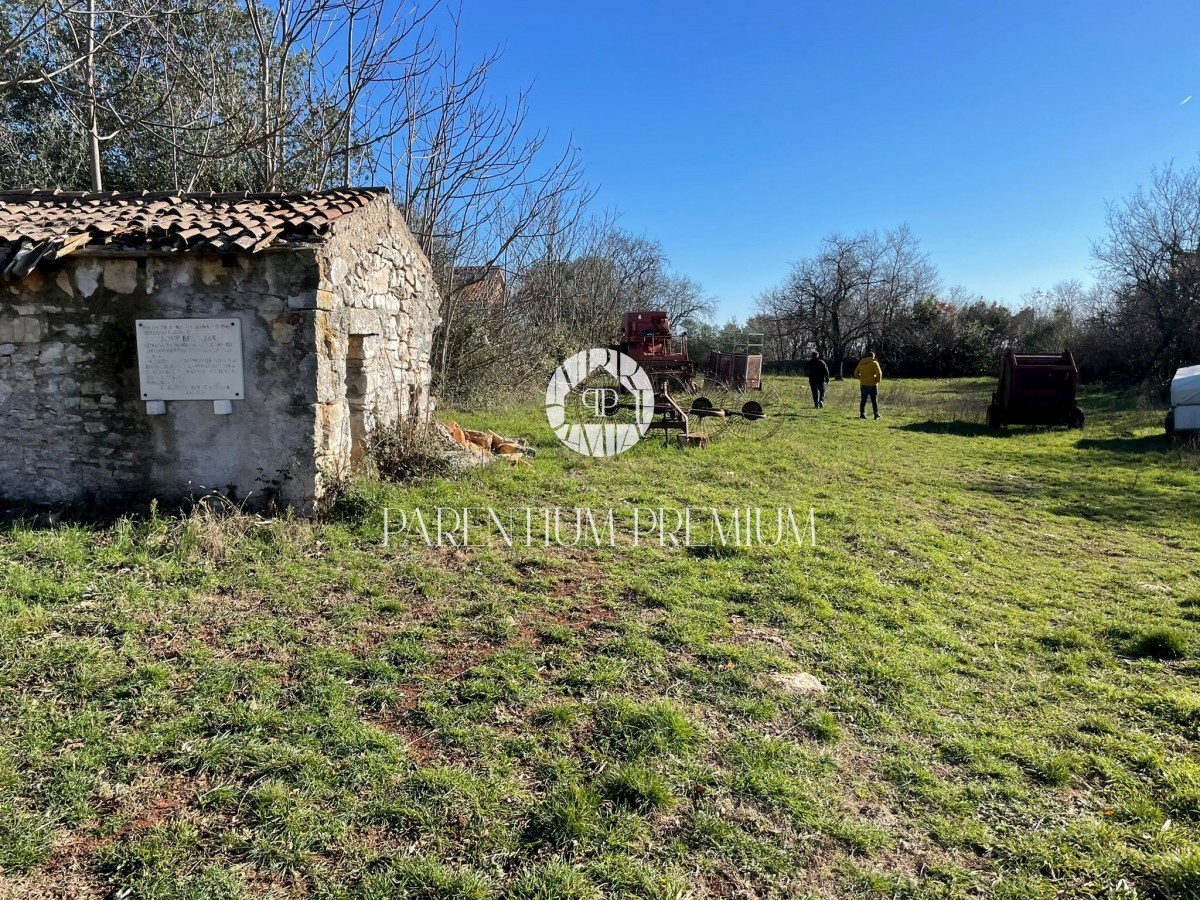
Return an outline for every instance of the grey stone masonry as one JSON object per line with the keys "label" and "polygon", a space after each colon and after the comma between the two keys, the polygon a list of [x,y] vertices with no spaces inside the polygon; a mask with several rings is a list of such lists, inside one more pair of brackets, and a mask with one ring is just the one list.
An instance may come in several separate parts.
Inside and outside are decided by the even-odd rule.
{"label": "grey stone masonry", "polygon": [[[255,253],[149,252],[87,248],[19,276],[0,276],[0,500],[50,504],[156,498],[172,501],[216,491],[239,502],[272,499],[308,513],[333,481],[350,471],[371,431],[410,415],[426,419],[430,411],[430,357],[438,305],[430,265],[389,198],[383,195],[333,222],[323,240]],[[215,415],[212,401],[167,401],[165,415],[149,415],[140,395],[135,325],[137,319],[213,318],[236,317],[241,321],[246,397],[233,402],[232,415]]]}

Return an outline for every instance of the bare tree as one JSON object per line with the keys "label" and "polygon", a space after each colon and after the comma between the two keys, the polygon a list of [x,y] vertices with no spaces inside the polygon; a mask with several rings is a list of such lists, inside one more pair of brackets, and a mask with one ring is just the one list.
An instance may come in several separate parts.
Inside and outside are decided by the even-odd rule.
{"label": "bare tree", "polygon": [[835,377],[842,377],[844,365],[852,344],[866,333],[868,321],[861,303],[861,294],[868,281],[865,263],[870,240],[864,235],[848,237],[834,233],[825,239],[818,256],[795,263],[785,285],[785,290],[795,315],[807,316],[818,330],[818,341],[832,360]]}
{"label": "bare tree", "polygon": [[764,355],[770,361],[795,361],[814,349],[825,356],[826,350],[822,342],[823,332],[810,307],[794,303],[792,297],[784,287],[778,286],[766,290],[756,298],[757,315],[751,318],[751,325],[764,334]]}
{"label": "bare tree", "polygon": [[406,116],[378,167],[389,174],[397,201],[406,211],[411,226],[435,266],[443,290],[442,326],[437,347],[439,380],[446,380],[454,342],[449,338],[466,309],[462,293],[472,280],[461,273],[486,273],[495,268],[509,269],[508,258],[527,255],[522,245],[535,245],[563,231],[580,213],[590,194],[584,189],[580,156],[570,144],[552,151],[546,133],[529,128],[527,94],[507,100],[492,97],[488,78],[499,57],[493,52],[470,64],[463,59],[458,38],[458,18],[452,15],[450,41],[422,77],[407,80]]}
{"label": "bare tree", "polygon": [[905,224],[882,235],[871,233],[864,241],[864,275],[861,300],[865,317],[865,330],[868,343],[877,342],[891,330],[898,314],[920,297],[933,294],[938,289],[939,279],[936,267],[920,248],[918,241],[908,226]]}
{"label": "bare tree", "polygon": [[816,256],[797,261],[783,284],[759,297],[760,314],[779,320],[778,335],[794,350],[804,343],[831,359],[835,377],[842,377],[845,361],[854,350],[870,348],[891,330],[898,314],[922,296],[937,290],[938,272],[906,225],[883,234],[872,231],[851,236],[833,234],[824,239]]}
{"label": "bare tree", "polygon": [[1136,381],[1154,373],[1164,378],[1175,367],[1193,361],[1200,352],[1200,166],[1181,171],[1169,166],[1154,171],[1150,184],[1139,188],[1126,200],[1107,206],[1108,235],[1092,248],[1111,292],[1111,304],[1097,315],[1099,325],[1124,338],[1121,343],[1130,359],[1130,373]]}
{"label": "bare tree", "polygon": [[135,148],[148,158],[167,150],[176,184],[185,188],[205,179],[205,172],[222,173],[227,187],[272,190],[320,187],[374,172],[387,144],[425,110],[413,111],[410,100],[438,58],[428,21],[439,0],[415,6],[367,0],[0,0],[9,10],[10,29],[0,32],[0,73],[16,73],[0,81],[0,94],[20,88],[44,87],[54,107],[69,116],[88,137],[92,187],[102,186],[102,146],[115,142]]}
{"label": "bare tree", "polygon": [[678,329],[689,329],[712,314],[713,301],[694,280],[673,271],[660,244],[643,236],[634,236],[616,227],[610,215],[582,221],[576,219],[542,222],[537,239],[517,242],[518,251],[509,257],[510,290],[505,304],[479,303],[480,293],[468,287],[460,293],[459,310],[446,334],[453,365],[447,370],[443,390],[451,396],[481,396],[498,389],[507,396],[530,385],[544,385],[546,373],[565,356],[589,346],[607,346],[615,340],[622,312],[637,309],[665,309]]}
{"label": "bare tree", "polygon": [[274,190],[299,183],[321,188],[332,181],[350,182],[357,174],[377,172],[378,159],[386,152],[392,141],[426,111],[411,104],[421,81],[436,64],[435,38],[427,25],[440,4],[435,0],[422,4],[395,4],[382,0],[279,0],[273,3],[243,0],[243,8],[252,37],[256,94],[244,140],[257,165],[260,190]]}

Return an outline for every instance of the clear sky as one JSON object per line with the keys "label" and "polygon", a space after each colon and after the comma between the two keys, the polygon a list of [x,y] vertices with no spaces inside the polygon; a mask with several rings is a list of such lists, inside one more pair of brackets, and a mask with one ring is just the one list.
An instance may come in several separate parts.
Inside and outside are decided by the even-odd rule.
{"label": "clear sky", "polygon": [[791,3],[778,0],[595,0],[462,0],[464,48],[504,47],[494,84],[501,92],[532,85],[531,120],[581,147],[589,180],[601,190],[596,203],[620,210],[622,227],[661,240],[678,271],[698,279],[718,300],[721,318],[753,312],[753,297],[782,278],[790,262],[812,253],[825,233],[909,224],[940,268],[946,286],[959,283],[988,298],[1014,303],[1026,290],[1071,277],[1091,278],[1090,242],[1103,234],[1104,201],[1124,197],[1160,163],[1193,164],[1200,153],[1200,2],[979,2],[975,0]]}

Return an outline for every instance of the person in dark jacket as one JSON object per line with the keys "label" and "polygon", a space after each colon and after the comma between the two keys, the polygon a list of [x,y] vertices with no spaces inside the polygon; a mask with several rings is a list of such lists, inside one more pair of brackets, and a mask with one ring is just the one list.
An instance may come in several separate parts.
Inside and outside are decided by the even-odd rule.
{"label": "person in dark jacket", "polygon": [[805,368],[813,398],[814,408],[823,408],[826,390],[829,379],[829,370],[827,365],[820,357],[818,352],[814,351],[810,360],[806,361]]}

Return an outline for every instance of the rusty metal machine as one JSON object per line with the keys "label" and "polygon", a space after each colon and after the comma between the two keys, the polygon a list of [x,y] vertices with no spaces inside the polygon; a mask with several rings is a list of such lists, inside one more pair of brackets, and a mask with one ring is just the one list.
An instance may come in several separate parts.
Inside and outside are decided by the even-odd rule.
{"label": "rusty metal machine", "polygon": [[745,333],[726,339],[721,349],[710,353],[704,368],[706,382],[710,380],[737,390],[762,390],[762,380],[764,335],[760,333]]}
{"label": "rusty metal machine", "polygon": [[[649,428],[663,431],[667,443],[674,431],[681,446],[705,446],[710,438],[746,432],[752,426],[762,437],[777,427],[778,421],[769,422],[763,404],[761,372],[762,368],[761,341],[756,355],[744,347],[728,353],[728,378],[721,378],[721,370],[706,373],[703,391],[696,382],[696,366],[689,356],[686,335],[672,335],[667,313],[660,311],[635,311],[624,314],[617,349],[635,361],[650,378],[655,392],[654,418]],[[619,416],[631,406],[619,400],[609,406],[608,415]],[[758,393],[755,397],[744,396],[750,389]]]}
{"label": "rusty metal machine", "polygon": [[695,364],[689,359],[686,334],[676,336],[672,334],[667,313],[663,311],[635,311],[625,313],[622,318],[620,338],[616,348],[639,364],[651,379],[657,391],[661,387],[687,393],[695,393]]}
{"label": "rusty metal machine", "polygon": [[998,387],[987,410],[986,426],[993,429],[1008,425],[1061,425],[1082,429],[1085,420],[1084,412],[1076,403],[1076,391],[1078,384],[1078,370],[1071,353],[1055,354],[1019,354],[1010,349],[1003,357]]}

